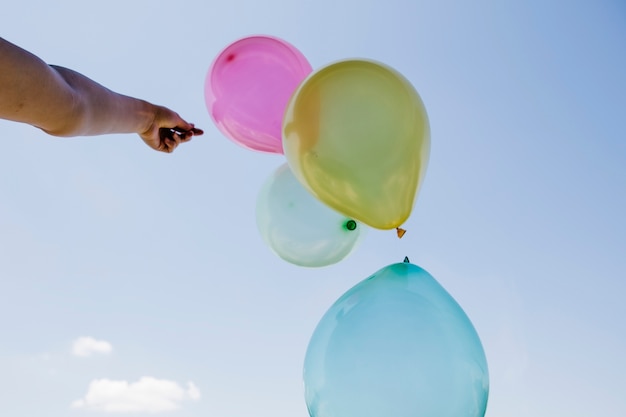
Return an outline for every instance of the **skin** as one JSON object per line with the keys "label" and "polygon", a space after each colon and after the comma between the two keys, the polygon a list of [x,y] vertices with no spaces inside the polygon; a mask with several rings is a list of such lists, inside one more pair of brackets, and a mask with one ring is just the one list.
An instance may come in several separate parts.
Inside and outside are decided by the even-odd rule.
{"label": "skin", "polygon": [[188,142],[194,135],[202,135],[203,131],[184,120],[176,113],[168,108],[114,92],[75,71],[55,65],[49,65],[33,54],[5,40],[0,37],[0,118],[32,125],[51,135],[60,137],[87,136],[120,133],[137,133],[147,145],[158,151],[170,153],[181,143]]}

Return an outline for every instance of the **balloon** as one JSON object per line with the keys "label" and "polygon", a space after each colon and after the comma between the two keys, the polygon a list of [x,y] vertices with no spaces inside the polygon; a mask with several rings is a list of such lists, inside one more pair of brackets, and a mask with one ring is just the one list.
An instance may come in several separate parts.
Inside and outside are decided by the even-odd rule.
{"label": "balloon", "polygon": [[390,229],[400,226],[410,215],[417,192],[426,170],[430,145],[429,125],[425,108],[418,94],[413,87],[402,75],[385,65],[368,60],[349,60],[332,64],[313,73],[303,82],[290,99],[283,122],[283,146],[286,157],[297,178],[319,199],[340,212],[375,228]]}
{"label": "balloon", "polygon": [[236,41],[224,49],[217,57],[208,71],[205,82],[205,101],[210,114],[216,125],[228,138],[247,148],[264,152],[283,153],[281,125],[285,108],[290,97],[300,83],[313,70],[306,58],[292,45],[280,39],[267,36],[252,36]]}
{"label": "balloon", "polygon": [[323,317],[314,332],[306,353],[304,371],[306,403],[311,417],[483,417],[486,409],[489,387],[487,363],[479,337],[465,313],[449,294],[425,270],[407,261],[387,266],[355,286],[337,300]]}
{"label": "balloon", "polygon": [[268,179],[259,194],[257,202],[257,225],[263,239],[278,256],[291,263],[302,266],[313,267],[325,266],[339,262],[352,252],[364,232],[363,227],[353,220],[345,217],[324,205],[306,191],[293,175],[287,164],[283,164]]}

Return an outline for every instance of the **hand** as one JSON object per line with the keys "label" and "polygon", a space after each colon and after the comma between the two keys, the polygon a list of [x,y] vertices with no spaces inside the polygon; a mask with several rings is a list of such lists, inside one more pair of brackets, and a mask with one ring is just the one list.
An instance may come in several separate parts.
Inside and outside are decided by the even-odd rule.
{"label": "hand", "polygon": [[204,133],[201,129],[197,129],[194,125],[185,121],[176,113],[162,106],[154,106],[154,116],[150,125],[140,136],[148,146],[158,151],[169,153],[173,152],[179,144],[190,141],[193,136],[198,136]]}

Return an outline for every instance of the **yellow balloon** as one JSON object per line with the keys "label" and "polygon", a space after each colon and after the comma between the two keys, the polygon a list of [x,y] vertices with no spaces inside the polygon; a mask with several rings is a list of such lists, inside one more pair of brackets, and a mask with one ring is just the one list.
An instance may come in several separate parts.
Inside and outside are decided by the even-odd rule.
{"label": "yellow balloon", "polygon": [[422,100],[410,82],[395,70],[385,65],[370,60],[346,60],[324,67],[309,76],[292,95],[283,120],[283,144],[285,155],[294,174],[307,189],[320,200],[345,215],[378,229],[391,229],[401,226],[410,215],[427,166],[430,149],[430,131],[427,114]]}

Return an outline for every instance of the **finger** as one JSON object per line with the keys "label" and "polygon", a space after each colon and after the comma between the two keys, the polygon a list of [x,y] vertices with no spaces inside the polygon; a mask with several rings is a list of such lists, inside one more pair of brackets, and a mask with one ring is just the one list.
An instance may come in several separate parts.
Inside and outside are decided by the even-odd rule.
{"label": "finger", "polygon": [[161,133],[161,138],[163,141],[166,137],[173,140],[177,143],[179,143],[183,142],[186,137],[186,136],[190,135],[190,132],[177,130],[177,128],[172,128],[174,129],[164,129]]}
{"label": "finger", "polygon": [[193,123],[189,123],[184,120],[181,118],[180,117],[178,121],[176,124],[176,129],[179,129],[183,131],[188,131],[193,129],[194,128],[194,124]]}
{"label": "finger", "polygon": [[172,136],[175,138],[179,138],[181,143],[189,140],[193,136],[193,132],[191,130],[185,131],[181,131],[175,130],[178,128],[176,128],[172,130]]}
{"label": "finger", "polygon": [[205,132],[202,131],[204,130],[198,129],[192,126],[190,129],[184,129],[178,126],[171,129],[172,132],[177,134],[181,136],[181,137],[185,137],[188,135],[192,136],[195,135],[201,135]]}
{"label": "finger", "polygon": [[176,141],[168,137],[163,140],[163,151],[169,153],[173,152],[177,146],[178,145]]}
{"label": "finger", "polygon": [[193,137],[194,136],[193,133],[189,132],[185,132],[181,137],[181,143],[185,143],[190,141]]}

